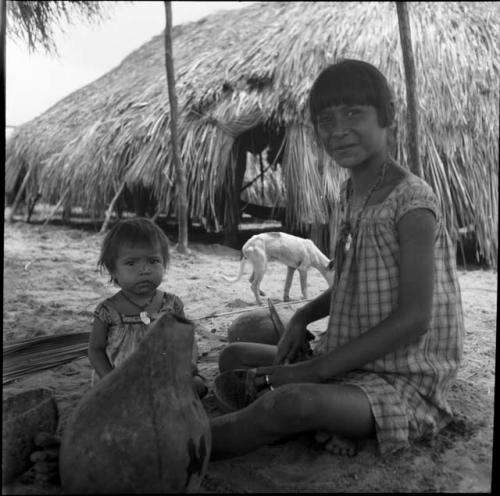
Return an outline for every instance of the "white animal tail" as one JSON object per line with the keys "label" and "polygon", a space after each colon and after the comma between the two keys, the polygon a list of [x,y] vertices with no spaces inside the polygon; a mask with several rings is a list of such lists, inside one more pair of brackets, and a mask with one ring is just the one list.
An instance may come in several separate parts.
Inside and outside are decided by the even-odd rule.
{"label": "white animal tail", "polygon": [[223,275],[222,276],[226,281],[232,283],[236,282],[240,279],[244,272],[244,268],[246,260],[243,256],[241,259],[240,266],[239,274],[234,278],[232,279],[227,277]]}

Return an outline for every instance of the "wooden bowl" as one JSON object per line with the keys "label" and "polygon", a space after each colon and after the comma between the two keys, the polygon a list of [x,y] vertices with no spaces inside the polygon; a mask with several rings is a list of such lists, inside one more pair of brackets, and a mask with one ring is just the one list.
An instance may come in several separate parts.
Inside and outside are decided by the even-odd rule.
{"label": "wooden bowl", "polygon": [[247,386],[247,377],[248,369],[235,369],[223,372],[216,377],[214,383],[214,394],[218,405],[221,410],[226,413],[232,412],[243,408],[248,405],[252,398],[250,398]]}

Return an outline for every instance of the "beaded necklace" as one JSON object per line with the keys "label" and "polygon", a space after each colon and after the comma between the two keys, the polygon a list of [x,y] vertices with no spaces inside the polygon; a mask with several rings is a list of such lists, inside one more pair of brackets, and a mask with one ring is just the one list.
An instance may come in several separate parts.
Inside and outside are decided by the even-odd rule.
{"label": "beaded necklace", "polygon": [[362,215],[372,194],[380,187],[384,179],[389,162],[385,161],[382,166],[375,182],[365,196],[363,200],[361,209],[359,211],[354,224],[354,228],[351,227],[350,219],[351,207],[353,192],[351,179],[349,179],[347,190],[347,209],[345,218],[342,221],[340,228],[340,233],[335,250],[336,272],[337,281],[340,276],[340,272],[344,263],[346,254],[348,253],[357,235]]}
{"label": "beaded necklace", "polygon": [[140,310],[140,312],[139,316],[142,322],[147,325],[151,323],[151,317],[145,309],[151,304],[153,300],[156,295],[156,289],[154,292],[152,296],[148,302],[144,305],[139,305],[126,295],[122,289],[121,293],[124,298],[130,303],[136,307]]}

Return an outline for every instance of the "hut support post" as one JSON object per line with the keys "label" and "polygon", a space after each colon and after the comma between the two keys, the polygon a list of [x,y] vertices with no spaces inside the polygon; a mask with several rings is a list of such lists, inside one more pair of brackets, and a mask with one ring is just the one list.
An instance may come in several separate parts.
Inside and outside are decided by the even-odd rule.
{"label": "hut support post", "polygon": [[69,189],[64,192],[64,193],[58,202],[46,218],[43,224],[43,226],[47,225],[50,220],[52,219],[56,212],[66,200],[67,197],[69,192]]}
{"label": "hut support post", "polygon": [[[230,155],[230,160],[236,160],[233,178],[228,191],[225,208],[224,233],[224,244],[231,247],[238,248],[238,228],[240,217],[240,193],[246,168],[246,151],[239,144],[237,139],[233,146],[237,148]],[[228,169],[233,170],[230,166]]]}
{"label": "hut support post", "polygon": [[125,187],[126,183],[125,181],[124,181],[116,193],[111,201],[105,214],[105,218],[101,228],[100,231],[101,234],[105,232],[107,230],[111,217],[114,208],[117,201],[121,195]]}
{"label": "hut support post", "polygon": [[162,207],[159,205],[156,210],[151,219],[153,222],[156,222],[158,218],[162,211]]}
{"label": "hut support post", "polygon": [[22,195],[25,190],[30,176],[34,167],[33,164],[28,170],[19,189],[12,205],[10,213],[7,217],[7,221],[12,224],[14,215],[19,205]]}
{"label": "hut support post", "polygon": [[397,11],[400,36],[405,73],[408,112],[407,113],[407,139],[410,162],[410,170],[419,177],[423,177],[419,156],[418,123],[417,98],[415,67],[414,59],[411,41],[411,35],[407,2],[395,2]]}
{"label": "hut support post", "polygon": [[69,224],[71,219],[71,209],[72,211],[71,203],[68,201],[66,201],[63,206],[62,219],[64,224]]}
{"label": "hut support post", "polygon": [[33,198],[28,201],[26,218],[26,222],[29,223],[35,207],[37,202],[40,198],[42,193],[38,192],[37,193],[34,198]]}
{"label": "hut support post", "polygon": [[171,35],[172,27],[172,13],[170,1],[164,1],[166,17],[165,42],[165,61],[168,91],[170,106],[170,115],[172,154],[177,177],[178,209],[178,216],[179,233],[177,246],[177,250],[181,253],[187,252],[188,236],[187,209],[187,199],[185,171],[181,162],[180,157],[177,132],[177,124],[178,120],[177,111],[177,99],[175,87],[175,80],[173,60],[173,52]]}

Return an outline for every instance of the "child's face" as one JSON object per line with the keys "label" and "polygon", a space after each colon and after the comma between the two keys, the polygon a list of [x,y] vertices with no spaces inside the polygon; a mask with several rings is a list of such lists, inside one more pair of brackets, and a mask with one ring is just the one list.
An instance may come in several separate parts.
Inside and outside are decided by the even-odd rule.
{"label": "child's face", "polygon": [[112,275],[120,287],[125,290],[138,295],[146,295],[153,292],[161,284],[164,273],[163,259],[160,248],[123,246],[119,250],[118,255]]}
{"label": "child's face", "polygon": [[350,169],[377,155],[385,152],[387,140],[387,129],[379,126],[376,108],[370,105],[346,105],[342,104],[329,107],[318,114],[317,128],[319,137],[328,154],[334,159],[339,166]]}

